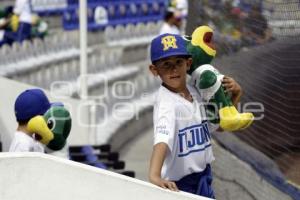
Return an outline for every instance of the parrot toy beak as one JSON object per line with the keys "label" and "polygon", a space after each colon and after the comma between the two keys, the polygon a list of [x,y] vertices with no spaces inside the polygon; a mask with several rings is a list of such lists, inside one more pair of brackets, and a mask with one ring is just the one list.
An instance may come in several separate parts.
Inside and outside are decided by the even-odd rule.
{"label": "parrot toy beak", "polygon": [[43,116],[37,116],[33,118],[28,122],[27,127],[28,131],[32,134],[35,134],[35,139],[39,140],[42,143],[46,145],[54,138],[54,134],[52,132],[48,127],[46,122]]}
{"label": "parrot toy beak", "polygon": [[201,48],[209,55],[215,57],[216,53],[215,47],[212,41],[213,35],[213,31],[210,27],[206,26],[200,26],[193,32],[192,37],[191,43],[195,46],[199,46]]}

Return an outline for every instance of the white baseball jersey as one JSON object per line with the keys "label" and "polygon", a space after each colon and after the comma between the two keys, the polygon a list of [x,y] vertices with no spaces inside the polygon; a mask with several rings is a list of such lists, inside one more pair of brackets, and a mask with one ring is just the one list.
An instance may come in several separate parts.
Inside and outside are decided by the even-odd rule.
{"label": "white baseball jersey", "polygon": [[39,152],[44,153],[44,146],[40,143],[25,133],[23,132],[17,131],[10,146],[9,152]]}
{"label": "white baseball jersey", "polygon": [[164,179],[176,181],[189,174],[203,171],[206,167],[207,164],[211,163],[214,159],[211,144],[210,125],[205,118],[206,118],[206,113],[199,94],[192,86],[187,86],[193,98],[193,102],[188,101],[178,94],[170,91],[163,86],[161,86],[156,97],[156,101],[154,107],[154,145],[162,142],[167,144],[169,149],[165,161],[164,161],[161,174]]}
{"label": "white baseball jersey", "polygon": [[19,18],[20,22],[23,22],[31,24],[32,22],[32,14],[31,9],[30,0],[17,0],[15,4],[14,11],[15,14],[19,15]]}

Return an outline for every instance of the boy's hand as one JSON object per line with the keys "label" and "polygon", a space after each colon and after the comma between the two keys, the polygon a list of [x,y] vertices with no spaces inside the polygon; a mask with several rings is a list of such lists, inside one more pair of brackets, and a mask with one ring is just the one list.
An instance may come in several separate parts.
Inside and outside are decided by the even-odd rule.
{"label": "boy's hand", "polygon": [[242,94],[242,89],[240,85],[232,78],[228,76],[224,76],[223,81],[222,79],[222,84],[225,88],[226,89],[225,91],[227,94],[229,91],[232,95],[232,100],[234,105],[236,105],[239,101]]}
{"label": "boy's hand", "polygon": [[158,177],[156,178],[154,178],[150,181],[154,184],[165,189],[169,189],[173,191],[179,191],[179,189],[177,187],[175,182],[165,180]]}
{"label": "boy's hand", "polygon": [[237,95],[241,93],[242,91],[242,90],[240,86],[233,78],[226,76],[225,75],[222,81],[222,85],[226,88],[226,92],[231,92],[233,96],[234,95]]}

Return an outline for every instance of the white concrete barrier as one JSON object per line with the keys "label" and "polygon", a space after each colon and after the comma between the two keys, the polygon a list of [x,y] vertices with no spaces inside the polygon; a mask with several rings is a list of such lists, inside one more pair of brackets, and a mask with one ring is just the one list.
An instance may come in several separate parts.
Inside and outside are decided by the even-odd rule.
{"label": "white concrete barrier", "polygon": [[0,153],[0,200],[54,200],[94,200],[98,199],[113,200],[188,200],[196,199],[203,200],[208,200],[210,199],[183,192],[174,192],[160,188],[152,184],[115,173],[64,159],[40,153]]}

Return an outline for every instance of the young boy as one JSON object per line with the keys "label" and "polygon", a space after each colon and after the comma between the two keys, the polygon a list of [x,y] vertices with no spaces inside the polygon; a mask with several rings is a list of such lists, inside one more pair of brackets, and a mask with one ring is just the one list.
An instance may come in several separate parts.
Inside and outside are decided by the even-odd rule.
{"label": "young boy", "polygon": [[[150,163],[149,176],[150,182],[161,187],[176,191],[180,190],[207,197],[214,198],[214,193],[212,187],[212,177],[210,164],[214,159],[211,144],[211,138],[208,121],[206,119],[206,113],[200,97],[196,89],[186,84],[186,73],[191,66],[192,60],[185,47],[185,42],[181,36],[172,34],[163,34],[153,39],[151,45],[151,59],[152,63],[149,67],[154,76],[159,76],[162,81],[162,85],[159,89],[154,107],[154,145]],[[242,90],[237,83],[232,79],[227,77],[224,81],[225,87],[235,95],[232,96],[240,96]]]}
{"label": "young boy", "polygon": [[15,102],[15,113],[16,119],[18,123],[18,127],[13,139],[12,143],[11,143],[9,151],[12,152],[40,152],[44,153],[44,147],[41,143],[34,139],[27,129],[27,124],[30,119],[38,115],[42,115],[50,108],[50,104],[48,99],[42,90],[38,89],[30,89],[21,93],[17,98]]}

